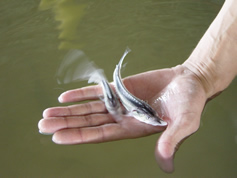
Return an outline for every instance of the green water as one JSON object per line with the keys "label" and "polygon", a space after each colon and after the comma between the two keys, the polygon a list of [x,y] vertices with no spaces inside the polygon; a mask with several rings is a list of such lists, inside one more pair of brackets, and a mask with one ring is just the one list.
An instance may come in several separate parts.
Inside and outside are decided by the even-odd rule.
{"label": "green water", "polygon": [[86,83],[73,83],[65,85],[57,84],[55,74],[63,58],[70,48],[76,48],[84,51],[88,57],[105,70],[107,76],[111,81],[114,68],[127,46],[132,49],[127,66],[122,75],[126,76],[153,69],[171,67],[181,63],[187,58],[221,7],[223,1],[217,0],[127,0],[92,0],[88,1],[82,0],[27,0],[17,1],[9,0],[0,2],[0,125],[0,140],[1,144],[0,177],[235,177],[237,173],[237,99],[237,79],[233,82],[229,88],[214,100],[209,103],[203,113],[201,126],[198,132],[189,138],[181,147],[175,158],[176,172],[170,175],[163,173],[158,167],[154,158],[154,147],[159,134],[139,139],[118,141],[109,143],[85,145],[63,146],[54,144],[49,136],[39,134],[37,124],[45,108],[60,105],[57,100],[60,93],[66,90],[84,86]]}

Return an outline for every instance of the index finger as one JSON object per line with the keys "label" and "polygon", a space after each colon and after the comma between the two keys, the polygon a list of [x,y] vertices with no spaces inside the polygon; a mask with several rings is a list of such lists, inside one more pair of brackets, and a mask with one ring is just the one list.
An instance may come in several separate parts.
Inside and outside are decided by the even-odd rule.
{"label": "index finger", "polygon": [[98,85],[94,85],[96,86],[89,86],[77,89],[67,91],[61,94],[58,99],[60,103],[71,102],[75,102],[87,100],[92,100],[99,99],[99,97],[103,95],[102,90],[102,88]]}

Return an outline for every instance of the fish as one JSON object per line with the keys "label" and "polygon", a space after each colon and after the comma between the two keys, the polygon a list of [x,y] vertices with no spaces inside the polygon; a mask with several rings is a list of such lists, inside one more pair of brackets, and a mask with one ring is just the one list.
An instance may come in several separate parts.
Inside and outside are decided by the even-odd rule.
{"label": "fish", "polygon": [[95,83],[99,84],[102,88],[103,94],[103,98],[102,100],[104,101],[107,111],[111,114],[118,117],[123,113],[123,111],[119,101],[116,95],[113,91],[109,84],[109,83],[106,78],[104,74],[103,75],[103,70],[97,69],[95,69],[92,73],[88,81],[88,83]]}
{"label": "fish", "polygon": [[127,48],[124,53],[119,62],[116,66],[113,75],[113,81],[115,86],[116,92],[119,97],[121,102],[128,112],[129,115],[133,116],[133,117],[141,122],[151,125],[156,126],[166,126],[168,122],[166,122],[160,118],[156,112],[149,104],[133,95],[127,90],[122,81],[121,76],[121,72],[120,72],[123,61],[125,57],[131,50]]}
{"label": "fish", "polygon": [[98,97],[105,103],[105,106],[108,112],[113,115],[117,118],[123,113],[123,110],[119,101],[116,95],[113,91],[105,75],[103,70],[96,66],[96,64],[87,57],[85,53],[81,50],[73,49],[75,50],[70,50],[64,58],[58,70],[56,75],[58,83],[61,84],[66,84],[72,82],[86,80],[88,80],[88,83],[94,83],[99,85],[102,87],[103,95],[102,97]]}

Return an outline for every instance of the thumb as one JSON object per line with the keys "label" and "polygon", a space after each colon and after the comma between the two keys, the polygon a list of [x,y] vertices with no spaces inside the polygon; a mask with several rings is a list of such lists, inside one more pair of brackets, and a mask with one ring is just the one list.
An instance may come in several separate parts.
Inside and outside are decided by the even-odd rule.
{"label": "thumb", "polygon": [[158,163],[160,167],[164,172],[171,173],[174,171],[174,157],[175,153],[178,149],[178,148],[185,139],[189,136],[195,132],[196,132],[199,127],[199,122],[191,122],[185,122],[188,121],[184,118],[183,120],[182,118],[182,122],[178,122],[170,124],[169,124],[167,128],[160,137],[157,143],[155,152],[155,156]]}

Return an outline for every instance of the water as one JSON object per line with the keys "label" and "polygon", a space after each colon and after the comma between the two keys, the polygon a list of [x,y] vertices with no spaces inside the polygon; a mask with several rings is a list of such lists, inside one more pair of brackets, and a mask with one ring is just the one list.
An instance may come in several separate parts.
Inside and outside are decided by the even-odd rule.
{"label": "water", "polygon": [[207,105],[202,117],[202,124],[198,132],[188,139],[180,148],[175,160],[176,170],[174,174],[168,175],[162,172],[158,167],[154,158],[154,147],[159,134],[139,139],[118,141],[109,143],[85,145],[62,146],[52,143],[51,136],[39,135],[37,125],[43,110],[48,107],[59,105],[57,98],[61,92],[70,89],[85,86],[87,82],[73,83],[62,85],[57,84],[55,75],[62,60],[69,49],[74,48],[82,50],[99,66],[104,69],[107,77],[111,81],[113,70],[127,45],[132,49],[126,69],[121,76],[126,76],[153,69],[171,67],[181,63],[187,58],[221,7],[223,1],[217,0],[150,0],[130,1],[124,0],[114,1],[53,0],[49,1],[43,0],[29,0],[0,2],[0,86],[0,134],[1,146],[0,177],[160,177],[233,177],[237,175],[237,156],[236,152],[237,146],[236,137],[237,133],[236,114],[237,83],[236,79],[227,90]]}

